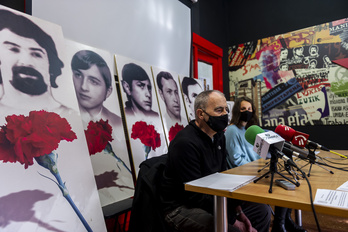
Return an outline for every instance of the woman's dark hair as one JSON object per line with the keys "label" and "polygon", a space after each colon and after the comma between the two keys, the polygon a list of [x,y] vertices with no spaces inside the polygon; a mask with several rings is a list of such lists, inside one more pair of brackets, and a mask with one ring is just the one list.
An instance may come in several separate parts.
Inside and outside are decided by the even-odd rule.
{"label": "woman's dark hair", "polygon": [[252,107],[252,118],[248,121],[246,127],[245,125],[245,129],[246,129],[252,125],[257,125],[258,123],[258,117],[256,114],[256,110],[255,106],[250,98],[243,96],[244,97],[237,98],[234,103],[234,105],[232,109],[232,118],[230,122],[230,124],[233,124],[240,128],[242,124],[242,121],[240,121],[241,113],[240,111],[241,107],[241,103],[242,101],[246,101],[250,103]]}

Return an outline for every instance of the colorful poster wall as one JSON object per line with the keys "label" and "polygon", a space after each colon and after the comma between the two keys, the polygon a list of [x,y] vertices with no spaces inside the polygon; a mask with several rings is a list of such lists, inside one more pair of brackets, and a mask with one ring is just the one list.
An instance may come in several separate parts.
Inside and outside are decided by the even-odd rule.
{"label": "colorful poster wall", "polygon": [[231,100],[240,96],[247,96],[253,99],[257,107],[260,120],[260,126],[271,127],[283,124],[290,126],[323,125],[336,125],[347,124],[348,116],[344,111],[348,106],[347,79],[348,81],[347,69],[338,65],[333,61],[348,58],[348,20],[347,18],[303,29],[229,47],[229,82]]}

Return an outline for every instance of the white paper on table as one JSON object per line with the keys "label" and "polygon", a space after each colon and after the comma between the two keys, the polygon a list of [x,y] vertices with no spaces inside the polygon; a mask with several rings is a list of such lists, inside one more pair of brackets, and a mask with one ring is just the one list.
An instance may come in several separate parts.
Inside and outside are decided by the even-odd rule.
{"label": "white paper on table", "polygon": [[211,189],[227,190],[231,192],[232,192],[241,187],[251,182],[255,179],[256,179],[256,176],[240,175],[229,174],[219,173],[215,173],[210,175],[209,175],[193,181],[187,182],[186,184],[193,186],[210,188]]}
{"label": "white paper on table", "polygon": [[314,204],[342,208],[348,209],[348,192],[332,190],[324,189],[317,189],[317,191],[315,197]]}
{"label": "white paper on table", "polygon": [[344,191],[348,191],[348,181],[346,181],[346,182],[337,188],[337,190]]}

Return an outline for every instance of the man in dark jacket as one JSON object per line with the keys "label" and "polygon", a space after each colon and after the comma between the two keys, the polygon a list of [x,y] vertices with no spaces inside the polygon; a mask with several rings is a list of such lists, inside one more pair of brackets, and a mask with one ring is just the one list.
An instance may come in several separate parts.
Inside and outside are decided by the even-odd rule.
{"label": "man in dark jacket", "polygon": [[[173,228],[180,231],[198,232],[210,232],[214,231],[214,221],[213,210],[214,204],[212,195],[209,195],[185,191],[184,187],[184,183],[218,172],[225,171],[227,168],[225,138],[223,131],[226,127],[228,123],[228,117],[227,113],[228,109],[225,97],[221,92],[214,90],[201,92],[197,97],[194,106],[196,119],[190,122],[189,125],[179,132],[169,146],[167,163],[165,169],[160,192],[164,213],[165,221]],[[232,199],[228,199],[229,223],[228,227],[229,231],[268,231],[269,229],[271,215],[269,206],[255,203],[237,201]]]}

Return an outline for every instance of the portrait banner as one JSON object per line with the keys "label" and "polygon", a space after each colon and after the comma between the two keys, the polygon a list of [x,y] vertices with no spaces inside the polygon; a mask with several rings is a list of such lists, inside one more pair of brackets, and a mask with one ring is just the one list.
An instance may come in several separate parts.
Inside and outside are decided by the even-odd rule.
{"label": "portrait banner", "polygon": [[116,68],[118,80],[120,84],[122,103],[125,114],[125,118],[132,156],[133,163],[137,177],[139,166],[141,162],[149,158],[162,155],[167,153],[168,147],[165,137],[162,120],[159,111],[159,104],[156,96],[154,83],[150,65],[125,57],[119,55],[115,55]]}
{"label": "portrait banner", "polygon": [[195,120],[194,102],[198,94],[202,92],[203,90],[203,85],[202,80],[189,77],[181,76],[179,74],[179,81],[181,85],[182,95],[188,119],[188,121]]}
{"label": "portrait banner", "polygon": [[2,78],[3,94],[0,100],[0,168],[0,205],[1,231],[106,231],[104,218],[101,208],[81,119],[79,115],[77,101],[71,76],[62,75],[62,69],[66,64],[64,60],[65,44],[61,26],[15,11],[0,6],[0,66]]}
{"label": "portrait banner", "polygon": [[188,122],[184,107],[183,98],[181,92],[180,84],[179,79],[179,75],[174,72],[168,72],[167,70],[155,67],[152,67],[152,71],[155,85],[156,89],[156,93],[158,100],[163,123],[167,141],[168,146],[170,141],[175,137],[176,133],[185,127],[188,123]]}
{"label": "portrait banner", "polygon": [[66,65],[63,71],[64,75],[69,76],[73,81],[78,102],[80,114],[86,136],[99,195],[102,207],[134,196],[134,184],[130,162],[126,142],[116,85],[114,78],[115,74],[114,57],[109,52],[89,46],[70,40],[66,40],[66,52],[65,61]]}

